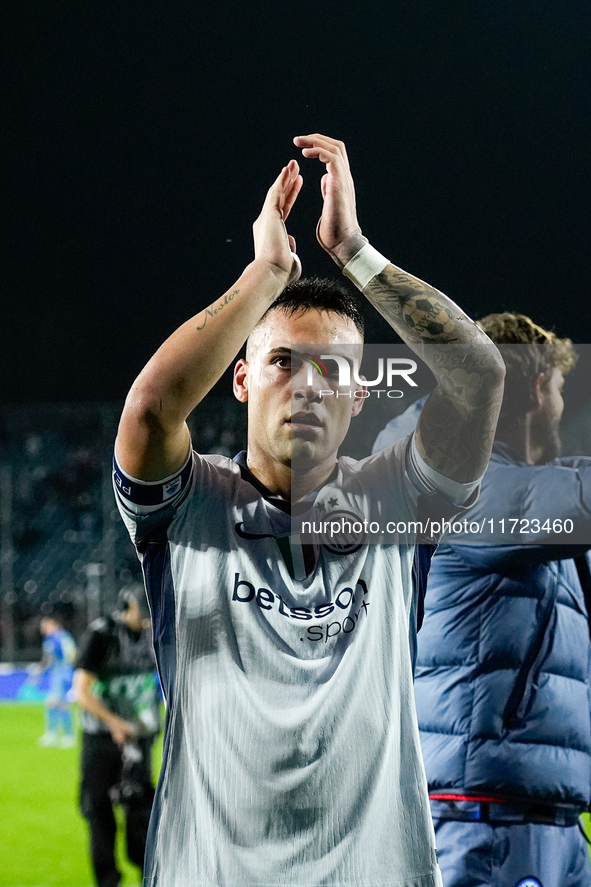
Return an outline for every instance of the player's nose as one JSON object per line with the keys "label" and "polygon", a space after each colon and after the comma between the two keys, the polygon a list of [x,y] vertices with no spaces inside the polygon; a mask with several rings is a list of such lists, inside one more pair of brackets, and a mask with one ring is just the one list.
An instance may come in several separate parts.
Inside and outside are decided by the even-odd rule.
{"label": "player's nose", "polygon": [[309,402],[322,399],[324,389],[326,388],[326,381],[320,371],[312,363],[303,363],[296,372],[292,375],[292,397],[296,400],[300,401],[304,400]]}

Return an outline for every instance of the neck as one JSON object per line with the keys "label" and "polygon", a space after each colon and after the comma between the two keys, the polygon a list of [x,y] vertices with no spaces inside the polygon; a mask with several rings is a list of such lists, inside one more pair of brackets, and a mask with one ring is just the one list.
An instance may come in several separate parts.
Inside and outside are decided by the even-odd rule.
{"label": "neck", "polygon": [[515,419],[511,424],[504,424],[501,428],[497,428],[497,438],[509,446],[515,451],[521,461],[531,465],[536,464],[538,459],[542,456],[541,448],[535,445],[532,439],[531,430],[531,414],[528,413],[519,420]]}
{"label": "neck", "polygon": [[295,470],[279,462],[271,462],[267,454],[262,458],[257,458],[257,451],[249,448],[247,455],[247,466],[252,473],[273,495],[294,503],[304,500],[311,492],[326,482],[333,473],[336,462],[334,458],[328,459],[320,465],[314,466],[308,470]]}

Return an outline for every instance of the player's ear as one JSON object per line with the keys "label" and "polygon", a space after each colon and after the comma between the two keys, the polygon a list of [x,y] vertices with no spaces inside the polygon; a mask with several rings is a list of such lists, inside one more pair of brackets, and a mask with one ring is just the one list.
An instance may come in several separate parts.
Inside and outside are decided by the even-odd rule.
{"label": "player's ear", "polygon": [[352,417],[358,416],[363,407],[365,400],[368,396],[368,388],[366,384],[366,377],[362,375],[359,378],[362,384],[358,384],[355,390],[352,411]]}
{"label": "player's ear", "polygon": [[544,388],[548,379],[544,373],[539,373],[531,386],[530,397],[531,404],[529,409],[535,409],[541,406],[543,402]]}
{"label": "player's ear", "polygon": [[237,362],[234,368],[233,385],[233,389],[234,395],[239,402],[246,403],[248,399],[248,372],[249,366],[247,360],[241,357]]}

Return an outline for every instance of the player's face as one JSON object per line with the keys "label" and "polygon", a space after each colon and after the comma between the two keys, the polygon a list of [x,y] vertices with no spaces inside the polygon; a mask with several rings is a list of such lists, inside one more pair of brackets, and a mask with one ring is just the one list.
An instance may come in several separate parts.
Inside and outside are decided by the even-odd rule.
{"label": "player's face", "polygon": [[248,400],[248,432],[249,461],[271,460],[298,471],[306,472],[324,465],[332,468],[339,447],[346,434],[352,416],[360,411],[364,398],[354,396],[354,391],[360,387],[354,383],[346,389],[339,387],[336,361],[327,361],[326,365],[334,375],[322,376],[303,355],[342,354],[351,362],[352,352],[362,355],[361,337],[353,322],[332,312],[312,310],[289,317],[278,309],[270,313],[264,325],[257,331],[248,363],[239,361],[235,377],[235,394],[241,400]]}

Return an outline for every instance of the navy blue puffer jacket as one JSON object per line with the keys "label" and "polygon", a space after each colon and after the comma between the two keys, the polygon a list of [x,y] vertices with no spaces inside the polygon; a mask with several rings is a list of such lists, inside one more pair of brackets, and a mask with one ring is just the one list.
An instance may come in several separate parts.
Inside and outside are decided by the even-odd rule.
{"label": "navy blue puffer jacket", "polygon": [[[500,519],[515,520],[514,532],[498,538],[501,544],[483,544],[477,533],[447,533],[433,559],[428,580],[424,622],[419,637],[415,690],[423,753],[430,791],[476,794],[588,808],[591,797],[591,648],[587,615],[580,577],[585,575],[586,552],[591,546],[591,459],[560,460],[540,467],[519,463],[505,446],[496,444],[477,504],[462,517],[497,531]],[[575,532],[561,537],[561,545],[547,533],[518,532],[532,526],[526,521],[572,519]],[[399,436],[395,419],[382,434],[376,445]],[[406,417],[402,432],[408,433]],[[574,538],[578,544],[564,544]]]}

